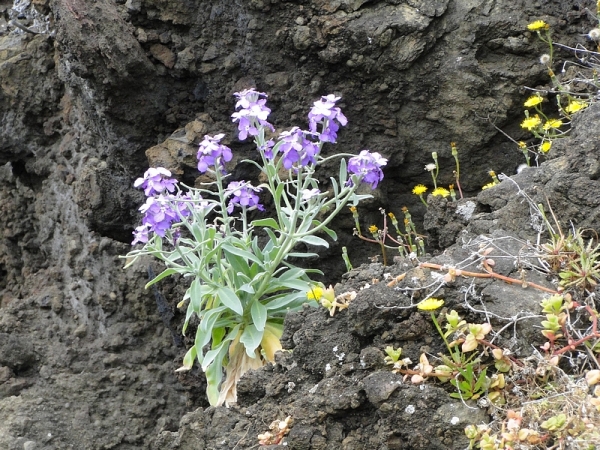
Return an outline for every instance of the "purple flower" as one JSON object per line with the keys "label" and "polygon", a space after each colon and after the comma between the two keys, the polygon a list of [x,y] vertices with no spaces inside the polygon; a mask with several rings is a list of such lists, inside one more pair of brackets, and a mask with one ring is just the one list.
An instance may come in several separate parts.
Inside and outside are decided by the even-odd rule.
{"label": "purple flower", "polygon": [[387,159],[383,158],[380,154],[376,152],[372,153],[368,150],[362,150],[359,155],[351,158],[348,162],[348,172],[351,174],[355,174],[360,176],[361,181],[370,184],[372,189],[376,188],[378,184],[383,178],[383,174],[381,167],[387,164]]}
{"label": "purple flower", "polygon": [[150,226],[148,224],[144,224],[137,227],[133,233],[134,237],[134,239],[131,245],[135,245],[139,242],[143,243],[147,243],[149,238],[148,234],[150,230]]}
{"label": "purple flower", "polygon": [[215,170],[219,168],[224,171],[223,163],[232,160],[232,153],[230,148],[224,145],[220,144],[220,140],[224,137],[224,134],[219,134],[213,137],[208,135],[204,135],[204,140],[200,143],[197,156],[198,160],[198,170],[202,173],[206,172],[210,166],[214,166]]}
{"label": "purple flower", "polygon": [[282,142],[278,150],[282,152],[283,165],[286,169],[290,169],[294,164],[298,163],[298,166],[305,166],[311,163],[316,165],[316,156],[319,152],[319,148],[317,144],[311,141],[306,138],[306,133],[297,127],[293,127],[290,131],[280,133],[280,140]]}
{"label": "purple flower", "polygon": [[273,126],[266,121],[271,111],[265,104],[267,95],[264,93],[258,92],[252,89],[234,93],[238,100],[236,103],[236,108],[241,108],[240,110],[232,114],[233,122],[238,122],[239,140],[245,140],[249,135],[256,136],[259,134],[258,126],[266,127],[274,131]]}
{"label": "purple flower", "polygon": [[173,210],[167,198],[161,196],[157,197],[149,197],[144,205],[142,205],[139,209],[144,215],[141,223],[148,226],[150,230],[162,237],[164,237],[166,231],[171,227],[172,223],[178,221],[179,217],[176,211]]}
{"label": "purple flower", "polygon": [[258,146],[258,150],[262,152],[267,159],[273,159],[274,155],[273,150],[274,144],[275,146],[274,140],[270,139],[262,145]]}
{"label": "purple flower", "polygon": [[336,142],[338,129],[340,125],[345,126],[347,123],[347,119],[342,113],[340,108],[334,105],[341,97],[337,97],[332,94],[326,96],[322,96],[320,100],[315,102],[308,115],[309,121],[309,129],[312,133],[317,132],[317,125],[322,122],[323,128],[318,138],[323,142]]}
{"label": "purple flower", "polygon": [[174,191],[177,180],[168,178],[172,176],[170,171],[161,167],[156,168],[151,168],[146,171],[143,178],[138,178],[134,183],[134,187],[143,187],[146,196],[151,196],[155,194],[160,194],[166,190],[170,192]]}
{"label": "purple flower", "polygon": [[177,205],[170,208],[174,210],[172,211],[178,212],[181,218],[188,217],[192,212],[193,207],[194,208],[198,206],[191,202],[192,199],[189,193],[178,193],[178,195],[170,195],[164,199],[167,200],[173,205]]}
{"label": "purple flower", "polygon": [[236,206],[244,207],[248,210],[257,209],[264,212],[264,207],[259,202],[259,197],[254,193],[262,191],[260,188],[254,187],[250,184],[242,180],[238,182],[234,181],[229,183],[229,184],[225,190],[225,196],[228,197],[232,196],[228,204],[227,211],[231,214]]}

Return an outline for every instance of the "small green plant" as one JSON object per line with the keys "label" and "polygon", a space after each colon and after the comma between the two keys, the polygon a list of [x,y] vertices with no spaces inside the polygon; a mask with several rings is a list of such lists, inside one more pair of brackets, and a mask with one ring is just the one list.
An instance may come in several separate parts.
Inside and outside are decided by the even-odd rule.
{"label": "small green plant", "polygon": [[396,350],[393,346],[389,346],[384,349],[384,350],[387,356],[384,359],[385,363],[389,365],[393,365],[397,363],[402,353],[402,348],[397,348]]}
{"label": "small green plant", "polygon": [[[442,330],[434,311],[443,305],[444,301],[440,299],[430,297],[416,305],[418,309],[424,311],[429,311],[435,327],[445,344],[450,356],[442,354],[438,355],[443,363],[434,367],[429,361],[425,353],[421,355],[416,369],[406,369],[402,367],[410,364],[410,360],[404,360],[398,363],[401,353],[401,349],[396,350],[391,347],[386,348],[386,363],[393,364],[396,372],[411,376],[411,382],[416,383],[422,383],[426,377],[436,377],[443,382],[449,382],[457,391],[450,394],[451,397],[466,400],[476,400],[488,390],[492,384],[492,380],[487,376],[487,368],[481,364],[481,360],[476,353],[472,353],[481,343],[492,346],[482,339],[492,328],[487,324],[467,324],[454,310],[446,315],[446,331]],[[451,342],[447,339],[452,335],[458,335],[457,339]],[[496,380],[495,388],[504,384]]]}
{"label": "small green plant", "polygon": [[[311,283],[308,275],[321,271],[296,267],[290,261],[290,257],[311,257],[317,254],[295,251],[298,244],[327,247],[327,241],[316,234],[324,234],[336,240],[336,233],[327,226],[350,201],[354,204],[369,196],[356,194],[359,185],[366,182],[374,189],[384,176],[381,168],[388,160],[365,149],[357,156],[341,154],[324,159],[319,152],[326,142],[335,143],[339,128],[348,122],[336,103],[340,98],[330,95],[315,102],[308,115],[310,130],[304,131],[296,127],[280,134],[276,142],[266,136],[275,129],[267,120],[270,110],[266,105],[266,94],[250,89],[236,94],[237,102],[232,118],[238,125],[238,138],[242,141],[252,136],[258,150],[256,160],[248,161],[266,175],[266,182],[256,188],[244,180],[226,182],[225,164],[232,159],[232,150],[220,142],[225,135],[205,136],[198,150],[198,170],[212,177],[214,181],[196,188],[179,184],[165,168],[151,168],[134,185],[144,189],[148,201],[139,209],[144,215],[141,226],[136,229],[133,244],[142,243],[143,247],[129,252],[127,267],[142,256],[151,256],[162,261],[167,268],[146,286],[151,285],[175,273],[192,280],[180,306],[188,304],[183,330],[184,334],[194,317],[199,318],[194,344],[184,357],[182,370],[190,370],[196,360],[206,375],[208,399],[212,405],[230,404],[237,400],[236,383],[246,371],[273,361],[275,352],[281,348],[280,340],[285,315],[306,303]],[[321,192],[314,175],[317,165],[332,158],[340,158],[339,178],[331,178],[332,192]],[[272,201],[275,217],[262,217],[256,214],[264,210],[258,194],[267,191]],[[258,241],[259,232],[268,239]],[[223,380],[224,367],[228,376]],[[344,156],[352,156],[346,163]]]}
{"label": "small green plant", "polygon": [[[354,234],[358,236],[361,240],[377,244],[380,248],[384,266],[388,265],[387,249],[397,250],[401,256],[407,256],[412,253],[416,255],[425,255],[425,247],[424,236],[418,234],[410,213],[407,207],[403,207],[402,210],[404,217],[403,223],[405,231],[401,231],[399,223],[395,215],[391,212],[386,214],[385,210],[380,209],[383,219],[383,228],[379,228],[373,224],[368,227],[370,238],[362,234],[359,217],[358,210],[355,206],[351,206],[350,208],[355,224]],[[396,233],[395,237],[390,234],[387,222],[388,218],[391,221]],[[396,244],[391,246],[390,242]]]}
{"label": "small green plant", "polygon": [[[435,163],[430,163],[425,166],[425,170],[431,173],[434,188],[431,194],[435,197],[441,197],[445,198],[450,196],[453,202],[464,198],[460,181],[460,164],[458,148],[455,142],[450,142],[451,154],[455,161],[455,168],[453,171],[454,183],[449,185],[447,189],[438,185],[439,165],[437,152],[432,152],[432,157]],[[428,191],[428,187],[422,184],[418,184],[411,189],[413,194],[418,196],[421,202],[428,208],[428,204],[423,195]],[[482,189],[486,189],[499,183],[498,179],[493,171],[489,171],[490,175],[494,181],[485,185]],[[456,189],[459,192],[457,197]]]}
{"label": "small green plant", "polygon": [[548,266],[553,272],[557,272],[560,279],[560,285],[564,288],[575,288],[585,292],[595,288],[600,280],[600,244],[597,239],[590,238],[586,241],[584,234],[585,230],[571,230],[565,234],[562,230],[558,221],[550,207],[554,223],[554,227],[550,222],[545,212],[543,205],[539,204],[538,209],[550,235],[550,241],[541,245],[543,259],[548,262]]}
{"label": "small green plant", "polygon": [[462,379],[454,378],[449,381],[458,391],[450,394],[451,397],[459,399],[468,400],[470,399],[475,400],[485,393],[490,382],[486,375],[487,371],[487,368],[482,369],[478,374],[475,374],[473,364],[467,364],[465,368],[457,368],[457,369]]}
{"label": "small green plant", "polygon": [[[451,153],[455,161],[456,167],[455,172],[454,170],[455,183],[458,189],[461,200],[463,197],[463,195],[460,183],[460,164],[458,156],[458,150],[455,142],[451,142]],[[454,185],[450,185],[450,189],[451,195],[454,201],[457,201],[454,193]]]}

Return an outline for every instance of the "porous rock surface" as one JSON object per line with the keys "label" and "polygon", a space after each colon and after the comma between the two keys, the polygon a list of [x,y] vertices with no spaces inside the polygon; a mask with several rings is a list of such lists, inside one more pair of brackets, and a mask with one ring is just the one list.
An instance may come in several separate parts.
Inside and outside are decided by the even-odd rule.
{"label": "porous rock surface", "polygon": [[[149,261],[123,272],[120,256],[127,252],[143,195],[131,186],[149,165],[166,165],[183,181],[194,182],[194,146],[203,135],[225,132],[237,156],[230,169],[237,180],[257,177],[246,164],[237,164],[252,148],[237,141],[229,117],[234,105],[231,93],[252,86],[268,93],[276,128],[304,125],[308,108],[320,95],[339,94],[350,125],[325,152],[355,152],[368,147],[390,159],[375,199],[361,206],[361,219],[367,224],[379,222],[379,206],[395,212],[406,204],[431,236],[431,250],[438,251],[459,241],[436,261],[448,263],[469,257],[482,236],[509,242],[516,252],[517,241],[534,237],[529,207],[510,180],[460,203],[432,200],[427,213],[410,192],[413,184],[430,180],[423,169],[433,150],[440,154],[441,184],[452,182],[450,141],[458,142],[461,154],[461,181],[466,194],[478,192],[490,169],[511,174],[522,156],[488,121],[520,140],[524,85],[535,87],[548,83],[544,69],[537,61],[543,45],[525,29],[530,20],[546,19],[562,43],[575,47],[593,24],[582,3],[510,0],[308,1],[253,0],[185,2],[165,0],[35,0],[31,2],[0,2],[0,418],[0,449],[251,448],[273,420],[294,417],[287,448],[465,448],[462,429],[467,422],[486,421],[485,410],[470,410],[437,385],[412,386],[383,366],[382,348],[401,345],[414,361],[423,350],[435,353],[442,349],[428,318],[409,308],[408,290],[393,290],[372,280],[414,269],[405,260],[392,267],[366,266],[348,274],[336,290],[357,289],[369,283],[347,310],[331,318],[325,310],[307,309],[291,315],[286,322],[285,348],[276,365],[249,374],[241,382],[237,408],[206,408],[201,373],[174,376],[188,343],[173,336],[183,317],[172,309],[185,287],[182,279],[161,283],[159,293],[144,290]],[[525,170],[513,179],[538,202],[547,196],[561,219],[598,230],[598,107],[582,112],[572,137],[556,143],[542,168]],[[343,272],[339,245],[348,245],[356,263],[377,252],[352,238],[353,221],[348,213],[335,223],[341,242],[323,254],[319,264],[337,282]],[[530,291],[486,281],[474,287],[488,305],[513,305],[514,311],[497,311],[508,316],[539,301]],[[442,291],[450,308],[461,305],[461,282]],[[425,271],[409,277],[425,284],[432,274]],[[321,172],[325,189],[332,166]],[[518,337],[531,340],[526,325]]]}

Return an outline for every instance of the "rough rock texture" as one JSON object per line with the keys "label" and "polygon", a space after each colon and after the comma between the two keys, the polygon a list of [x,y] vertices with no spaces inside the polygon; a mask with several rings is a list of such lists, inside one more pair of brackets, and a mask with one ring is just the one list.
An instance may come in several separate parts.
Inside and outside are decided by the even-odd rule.
{"label": "rough rock texture", "polygon": [[[423,169],[434,149],[440,156],[442,184],[452,182],[451,140],[460,146],[462,183],[466,193],[475,193],[487,180],[487,169],[512,174],[522,155],[488,121],[519,139],[525,136],[519,128],[525,86],[543,86],[548,80],[537,60],[542,44],[524,28],[529,21],[542,18],[551,24],[559,41],[575,47],[592,26],[584,2],[504,0],[312,1],[247,0],[187,2],[159,0],[37,0],[30,2],[0,2],[0,418],[0,449],[115,448],[250,448],[272,420],[293,412],[295,421],[287,448],[407,448],[453,448],[465,448],[461,427],[445,419],[466,414],[461,405],[452,403],[438,387],[417,388],[397,383],[400,378],[381,368],[380,351],[383,345],[403,343],[415,356],[422,346],[433,345],[429,323],[413,312],[372,308],[373,292],[378,304],[406,304],[407,298],[396,292],[364,291],[350,310],[330,319],[324,311],[307,310],[289,317],[286,344],[295,353],[283,356],[278,365],[250,374],[243,383],[239,409],[204,409],[201,374],[173,375],[186,349],[173,338],[182,318],[167,311],[179,299],[184,284],[178,279],[160,285],[170,305],[157,307],[162,297],[144,289],[148,266],[143,264],[124,272],[118,256],[127,252],[142,195],[131,184],[151,164],[165,164],[185,182],[194,182],[194,145],[204,133],[226,132],[237,157],[230,168],[237,179],[256,176],[246,165],[236,163],[252,149],[234,139],[232,92],[252,86],[269,93],[273,124],[280,129],[305,123],[307,109],[319,96],[334,92],[344,98],[341,105],[351,124],[325,152],[355,152],[367,147],[390,158],[385,181],[372,200],[360,207],[364,224],[377,223],[381,205],[392,212],[407,204],[417,219],[424,216],[432,250],[495,232],[498,240],[533,238],[529,208],[510,181],[463,202],[461,211],[445,200],[434,202],[426,214],[409,190],[415,183],[429,181]],[[547,195],[562,221],[598,229],[598,108],[582,112],[572,138],[556,144],[547,163],[514,178],[538,202]],[[341,245],[348,245],[357,264],[376,252],[351,238],[353,223],[349,213],[336,223]],[[537,300],[487,282],[478,287],[489,304],[511,295],[533,305]],[[339,246],[332,246],[319,262],[334,282],[343,274]],[[383,274],[380,268],[369,274],[354,275],[346,281],[351,288]],[[468,257],[460,243],[452,257]],[[460,302],[458,293],[446,288],[447,298]],[[566,55],[557,51],[557,69]]]}

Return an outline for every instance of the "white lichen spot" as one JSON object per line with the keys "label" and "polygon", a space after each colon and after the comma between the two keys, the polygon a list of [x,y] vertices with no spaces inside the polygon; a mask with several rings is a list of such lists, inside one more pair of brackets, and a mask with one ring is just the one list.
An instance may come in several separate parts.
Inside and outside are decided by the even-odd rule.
{"label": "white lichen spot", "polygon": [[453,425],[458,425],[456,424],[460,423],[460,419],[457,417],[455,416],[451,418],[450,423]]}
{"label": "white lichen spot", "polygon": [[325,368],[326,373],[327,372],[331,370],[331,365],[328,363]]}
{"label": "white lichen spot", "polygon": [[414,413],[416,409],[415,409],[414,405],[409,405],[405,408],[405,412],[408,414],[414,414]]}
{"label": "white lichen spot", "polygon": [[444,273],[437,272],[433,272],[433,270],[430,274],[433,279],[438,280],[443,279],[445,275]]}
{"label": "white lichen spot", "polygon": [[475,202],[471,201],[466,201],[466,202],[459,205],[456,209],[456,213],[461,216],[466,220],[470,220],[471,217],[476,207],[476,206]]}
{"label": "white lichen spot", "polygon": [[335,347],[334,346],[332,350],[335,354],[338,350],[338,347],[336,346]]}
{"label": "white lichen spot", "polygon": [[316,393],[316,392],[318,388],[318,384],[317,383],[314,387],[309,390],[309,393],[312,394]]}

